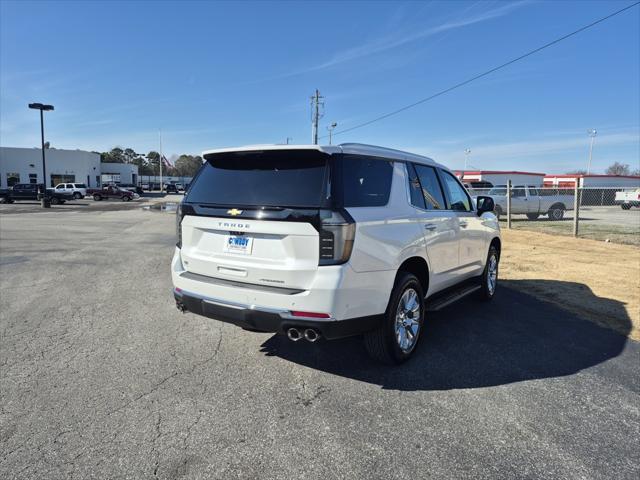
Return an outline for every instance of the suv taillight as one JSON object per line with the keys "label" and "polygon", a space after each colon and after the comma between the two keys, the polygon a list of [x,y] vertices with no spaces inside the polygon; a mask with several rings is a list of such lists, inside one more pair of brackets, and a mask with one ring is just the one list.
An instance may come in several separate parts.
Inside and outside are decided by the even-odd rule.
{"label": "suv taillight", "polygon": [[176,209],[176,247],[182,248],[182,220],[187,213],[191,211],[191,208],[188,206],[185,207],[181,202]]}
{"label": "suv taillight", "polygon": [[319,265],[335,265],[344,263],[348,261],[352,252],[355,235],[355,222],[344,209],[342,212],[332,211],[322,211],[321,216],[321,228],[319,234]]}

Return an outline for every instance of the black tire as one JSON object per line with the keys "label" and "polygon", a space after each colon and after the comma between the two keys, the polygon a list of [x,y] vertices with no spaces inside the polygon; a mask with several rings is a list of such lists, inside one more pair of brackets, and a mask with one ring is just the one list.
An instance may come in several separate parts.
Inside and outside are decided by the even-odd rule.
{"label": "black tire", "polygon": [[[480,278],[480,285],[481,287],[478,293],[478,299],[485,301],[491,301],[495,295],[498,283],[499,261],[499,253],[497,249],[494,245],[491,245],[488,252],[487,259],[484,270]],[[495,281],[492,287],[489,281],[491,266],[490,268],[492,258],[495,258]]]}
{"label": "black tire", "polygon": [[73,198],[74,200],[78,200],[82,198],[83,198],[82,194],[78,192],[76,192],[73,194]]}
{"label": "black tire", "polygon": [[[407,361],[416,350],[419,343],[424,324],[425,306],[423,289],[416,276],[407,272],[399,272],[390,299],[388,306],[379,326],[376,330],[365,334],[364,338],[365,346],[370,356],[381,363],[393,365],[397,365]],[[416,293],[419,310],[419,318],[409,317],[409,321],[417,319],[417,330],[415,335],[410,336],[415,339],[411,345],[410,349],[403,350],[398,343],[396,335],[396,319],[400,306],[400,302],[406,292],[410,297],[410,289]],[[404,338],[410,338],[406,332]]]}
{"label": "black tire", "polygon": [[93,195],[93,200],[96,201],[101,201],[102,199],[102,197],[101,196],[96,194],[97,195]]}
{"label": "black tire", "polygon": [[537,220],[539,218],[539,214],[537,213],[527,213],[526,215],[529,220]]}
{"label": "black tire", "polygon": [[123,202],[127,202],[130,201],[130,197],[128,196],[123,196],[122,199]]}
{"label": "black tire", "polygon": [[5,197],[0,197],[0,204],[10,203],[9,202],[9,200]]}
{"label": "black tire", "polygon": [[56,205],[60,204],[60,200],[56,197],[52,197],[50,201],[50,202],[52,205]]}
{"label": "black tire", "polygon": [[629,204],[621,204],[621,208],[624,210],[629,210],[631,207],[631,205]]}
{"label": "black tire", "polygon": [[563,219],[564,215],[565,209],[563,205],[554,205],[549,209],[548,214],[549,219],[555,221],[559,221]]}

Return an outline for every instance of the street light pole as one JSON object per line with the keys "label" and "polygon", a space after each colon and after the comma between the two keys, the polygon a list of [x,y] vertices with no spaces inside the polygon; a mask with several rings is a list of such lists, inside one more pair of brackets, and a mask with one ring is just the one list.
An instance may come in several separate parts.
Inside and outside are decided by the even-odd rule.
{"label": "street light pole", "polygon": [[465,154],[465,159],[464,170],[466,171],[468,167],[468,158],[471,151],[468,147],[464,152]]}
{"label": "street light pole", "polygon": [[590,174],[591,165],[592,161],[592,154],[594,142],[594,140],[597,134],[597,130],[595,129],[589,129],[587,132],[591,139],[590,142],[589,156],[587,168],[587,174]]}
{"label": "street light pole", "polygon": [[31,109],[35,109],[40,111],[41,135],[42,162],[43,178],[43,187],[41,199],[41,204],[42,208],[51,208],[50,200],[46,193],[46,166],[45,149],[44,130],[44,126],[43,111],[53,111],[54,109],[53,105],[46,105],[39,103],[32,103],[27,106]]}
{"label": "street light pole", "polygon": [[327,129],[329,133],[329,145],[333,144],[332,143],[332,134],[333,130],[337,127],[337,123],[336,122],[332,122],[330,126],[327,127]]}

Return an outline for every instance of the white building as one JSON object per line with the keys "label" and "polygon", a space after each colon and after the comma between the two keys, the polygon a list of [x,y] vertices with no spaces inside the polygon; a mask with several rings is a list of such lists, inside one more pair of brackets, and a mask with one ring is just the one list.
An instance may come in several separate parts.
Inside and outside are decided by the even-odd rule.
{"label": "white building", "polygon": [[[99,154],[80,150],[66,150],[51,148],[45,150],[46,160],[46,187],[52,187],[59,183],[67,182],[84,183],[90,187],[100,186],[101,167]],[[17,183],[42,183],[42,150],[38,148],[24,148],[0,147],[0,188],[5,188]]]}
{"label": "white building", "polygon": [[598,187],[603,188],[607,187],[630,188],[640,188],[640,176],[603,175],[584,175],[576,174],[554,175],[545,175],[544,182],[544,187],[570,188],[574,188],[577,180],[580,187]]}
{"label": "white building", "polygon": [[133,164],[115,163],[101,163],[101,179],[103,184],[115,183],[122,184],[130,184],[137,185],[138,181],[138,166]]}
{"label": "white building", "polygon": [[466,183],[477,182],[488,182],[494,185],[506,185],[508,180],[511,180],[513,185],[523,185],[542,186],[545,175],[544,173],[527,172],[517,171],[492,171],[488,170],[476,171],[465,171],[455,171],[456,176]]}

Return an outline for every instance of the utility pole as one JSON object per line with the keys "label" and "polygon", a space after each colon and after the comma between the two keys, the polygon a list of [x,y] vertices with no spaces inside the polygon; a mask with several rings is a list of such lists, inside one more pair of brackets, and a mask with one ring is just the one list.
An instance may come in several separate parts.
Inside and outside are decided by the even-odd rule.
{"label": "utility pole", "polygon": [[315,94],[311,97],[312,113],[312,144],[318,144],[318,132],[319,120],[323,115],[320,110],[324,105],[324,97],[320,95],[319,89],[315,89]]}
{"label": "utility pole", "polygon": [[468,148],[466,148],[464,152],[465,154],[465,159],[464,170],[466,171],[468,167],[468,158],[471,152],[472,151]]}
{"label": "utility pole", "polygon": [[587,132],[591,139],[590,142],[589,156],[587,168],[587,174],[590,174],[591,165],[592,161],[592,155],[594,140],[597,134],[597,130],[595,129],[589,129]]}

